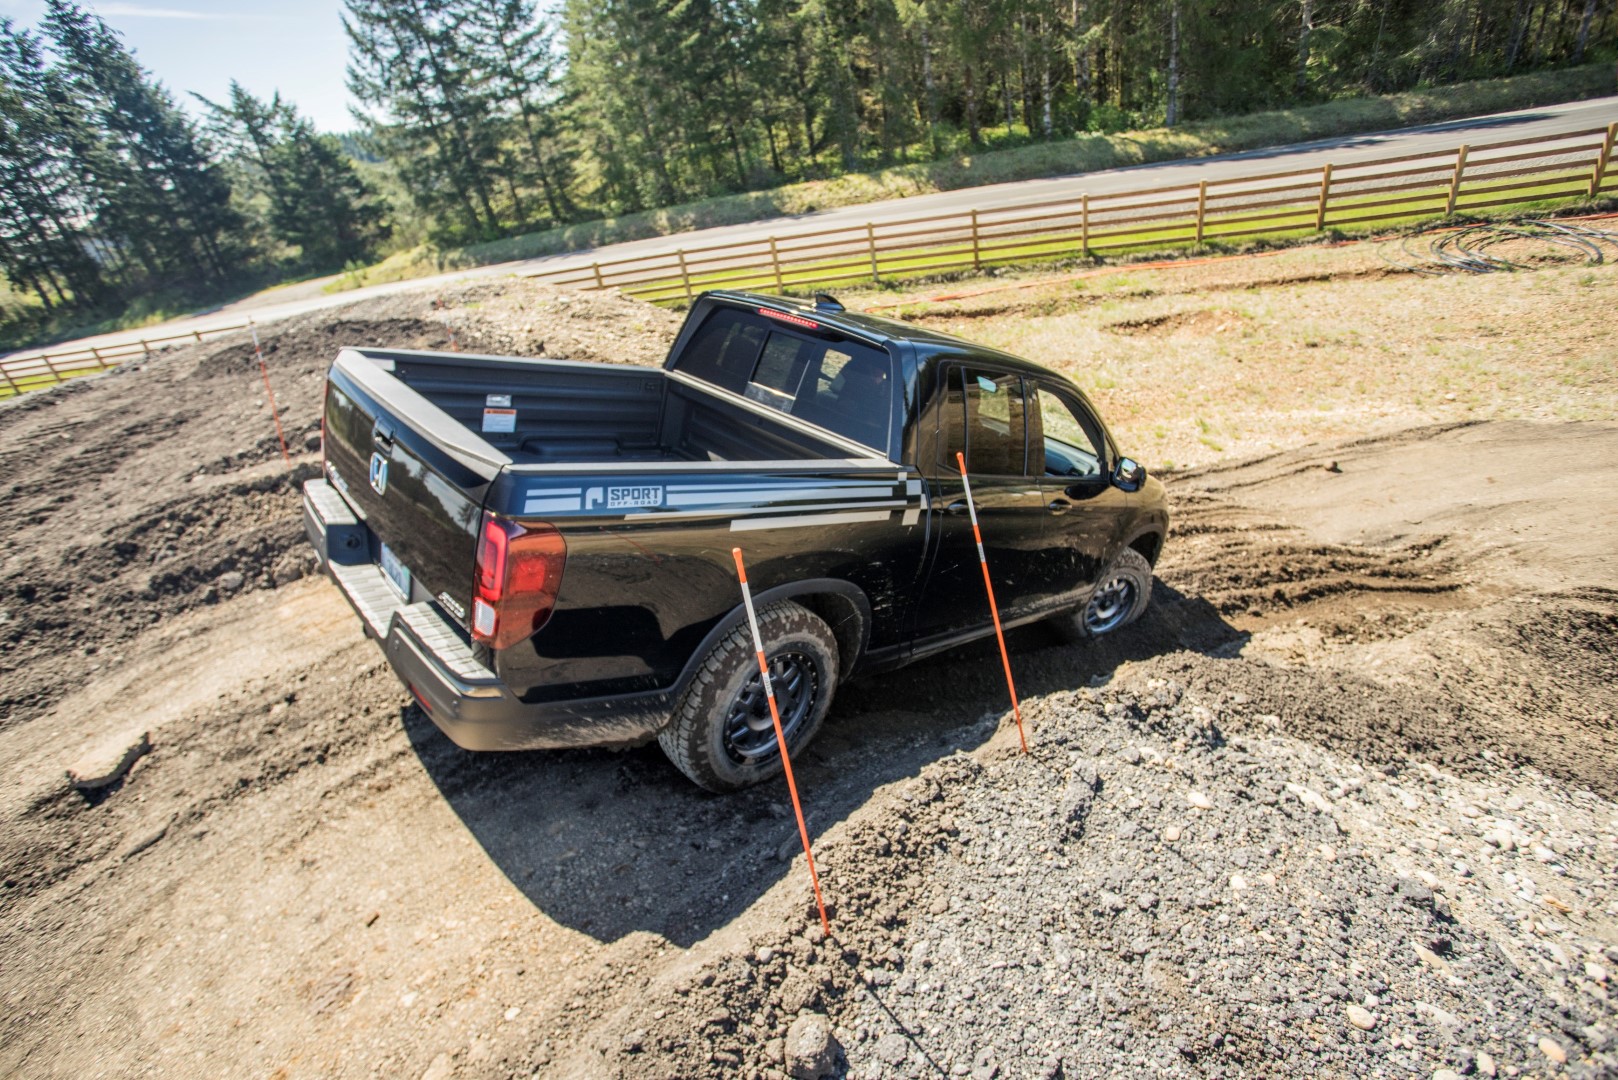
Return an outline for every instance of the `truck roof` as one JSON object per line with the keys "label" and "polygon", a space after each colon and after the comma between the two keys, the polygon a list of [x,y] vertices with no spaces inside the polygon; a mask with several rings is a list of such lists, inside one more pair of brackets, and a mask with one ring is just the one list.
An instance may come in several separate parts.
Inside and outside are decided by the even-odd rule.
{"label": "truck roof", "polygon": [[945,333],[911,325],[896,319],[850,310],[833,310],[818,306],[814,302],[778,296],[738,291],[712,291],[702,295],[714,300],[767,308],[811,319],[822,326],[838,329],[880,345],[901,341],[932,347],[929,351],[946,351],[954,358],[978,356],[1003,368],[1008,367],[1030,373],[1048,375],[1057,374],[1042,366],[1020,357]]}

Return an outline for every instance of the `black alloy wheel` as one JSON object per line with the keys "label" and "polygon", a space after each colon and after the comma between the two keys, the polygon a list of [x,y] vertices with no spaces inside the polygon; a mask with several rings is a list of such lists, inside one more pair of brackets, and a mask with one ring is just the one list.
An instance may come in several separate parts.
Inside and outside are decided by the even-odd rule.
{"label": "black alloy wheel", "polygon": [[[741,766],[755,766],[778,755],[779,747],[762,677],[756,670],[736,696],[724,723],[724,747],[731,760]],[[767,663],[783,733],[789,746],[796,744],[795,737],[813,711],[821,684],[821,675],[812,656],[803,651],[786,651],[768,658]]]}

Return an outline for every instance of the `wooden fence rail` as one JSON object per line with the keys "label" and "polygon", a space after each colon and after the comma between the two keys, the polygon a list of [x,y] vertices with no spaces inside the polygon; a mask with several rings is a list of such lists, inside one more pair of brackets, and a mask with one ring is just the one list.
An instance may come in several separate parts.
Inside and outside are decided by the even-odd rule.
{"label": "wooden fence rail", "polygon": [[586,288],[616,288],[655,302],[680,302],[707,288],[744,287],[787,289],[972,269],[1013,262],[1324,231],[1338,227],[1397,222],[1530,202],[1589,197],[1618,189],[1611,167],[1618,122],[1603,128],[1459,146],[1455,148],[1112,193],[1088,193],[1072,198],[779,234],[764,240],[720,243],[532,273],[533,278]]}
{"label": "wooden fence rail", "polygon": [[252,323],[245,322],[176,334],[144,337],[136,341],[102,346],[84,346],[59,352],[34,352],[0,357],[0,387],[14,394],[63,381],[74,376],[107,370],[133,357],[150,355],[154,350],[178,341],[202,341],[207,338],[248,328]]}
{"label": "wooden fence rail", "polygon": [[[799,288],[966,270],[1017,262],[1290,234],[1305,235],[1338,227],[1383,224],[1546,200],[1587,198],[1618,190],[1618,171],[1612,168],[1618,121],[1603,128],[1458,146],[1451,150],[1414,153],[1112,193],[1097,193],[1009,206],[777,234],[766,239],[687,246],[668,252],[538,270],[525,276],[585,290],[619,289],[654,302],[680,302],[710,288]],[[0,357],[0,391],[17,392],[110,367],[165,344],[243,330],[247,323],[108,346]]]}

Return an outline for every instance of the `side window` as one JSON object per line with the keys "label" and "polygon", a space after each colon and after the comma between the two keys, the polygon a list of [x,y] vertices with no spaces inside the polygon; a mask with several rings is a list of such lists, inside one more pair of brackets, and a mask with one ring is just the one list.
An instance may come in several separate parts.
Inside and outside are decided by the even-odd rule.
{"label": "side window", "polygon": [[1043,471],[1046,475],[1076,478],[1094,478],[1102,475],[1101,455],[1091,432],[1093,425],[1083,421],[1072,405],[1046,388],[1037,388],[1038,420],[1042,434],[1044,464]]}
{"label": "side window", "polygon": [[954,470],[956,451],[964,452],[969,473],[1006,476],[1025,475],[1026,426],[1023,387],[1021,377],[956,367],[949,370],[943,415],[942,464],[946,470]]}

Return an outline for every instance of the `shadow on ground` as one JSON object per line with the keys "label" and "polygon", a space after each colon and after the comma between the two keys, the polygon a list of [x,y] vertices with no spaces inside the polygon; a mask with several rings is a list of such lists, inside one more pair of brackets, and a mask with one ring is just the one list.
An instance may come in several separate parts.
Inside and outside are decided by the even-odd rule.
{"label": "shadow on ground", "polygon": [[[451,744],[418,709],[403,710],[404,728],[427,773],[494,863],[538,909],[557,922],[607,943],[641,930],[687,947],[734,919],[780,879],[800,846],[784,786],[778,783],[724,797],[701,792],[672,768],[654,744],[628,751],[469,753]],[[865,804],[876,789],[916,773],[933,760],[981,745],[1010,710],[997,648],[992,639],[843,687],[820,736],[795,764],[812,836],[818,836]],[[1186,597],[1158,581],[1147,617],[1106,642],[1066,647],[1039,624],[1013,630],[1007,639],[1020,695],[1026,699],[1107,678],[1118,664],[1185,647],[1212,654],[1243,640],[1205,601]]]}

